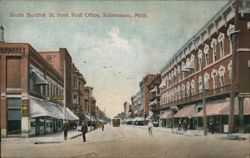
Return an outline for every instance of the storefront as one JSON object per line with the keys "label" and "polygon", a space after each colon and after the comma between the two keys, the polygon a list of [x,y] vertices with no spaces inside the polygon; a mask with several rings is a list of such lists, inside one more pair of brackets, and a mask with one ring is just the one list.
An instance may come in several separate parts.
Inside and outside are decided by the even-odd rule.
{"label": "storefront", "polygon": [[173,116],[175,120],[174,119],[174,123],[175,127],[178,127],[178,123],[181,122],[182,124],[185,119],[187,122],[187,128],[190,129],[195,129],[195,125],[196,121],[195,116],[196,118],[196,108],[195,104],[191,104],[193,105],[187,105],[185,106],[181,109]]}
{"label": "storefront", "polygon": [[[31,117],[30,122],[30,135],[41,135],[53,133],[58,132],[63,130],[63,126],[64,110],[62,106],[51,102],[33,97],[31,97],[30,100],[30,113]],[[77,122],[79,119],[70,109],[66,108],[66,119],[68,119],[71,124]]]}
{"label": "storefront", "polygon": [[172,128],[173,122],[173,115],[172,111],[168,110],[169,111],[165,111],[160,117],[160,126],[170,128]]}

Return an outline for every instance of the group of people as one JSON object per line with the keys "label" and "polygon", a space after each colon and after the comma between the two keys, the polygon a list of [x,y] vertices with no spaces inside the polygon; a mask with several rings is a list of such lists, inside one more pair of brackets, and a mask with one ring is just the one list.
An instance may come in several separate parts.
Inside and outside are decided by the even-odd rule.
{"label": "group of people", "polygon": [[178,126],[178,130],[179,132],[182,128],[184,132],[186,132],[188,128],[188,121],[185,119],[181,120],[183,119],[179,119]]}
{"label": "group of people", "polygon": [[[86,133],[88,132],[88,128],[87,123],[84,123],[83,121],[81,128],[81,130],[80,130],[82,133],[83,142],[86,142]],[[69,123],[68,120],[64,119],[63,126],[64,136],[64,140],[68,139],[68,138],[67,134],[70,126],[69,127]],[[102,131],[104,131],[104,124],[102,124]]]}

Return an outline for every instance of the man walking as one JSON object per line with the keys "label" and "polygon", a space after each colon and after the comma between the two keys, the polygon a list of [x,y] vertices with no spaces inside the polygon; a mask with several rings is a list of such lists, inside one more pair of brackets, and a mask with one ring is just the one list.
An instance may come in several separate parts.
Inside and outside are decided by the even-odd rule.
{"label": "man walking", "polygon": [[148,131],[151,136],[153,136],[152,129],[153,131],[153,124],[151,120],[150,120],[148,124]]}
{"label": "man walking", "polygon": [[83,140],[83,142],[86,142],[86,134],[88,130],[88,128],[86,124],[87,123],[83,123],[81,128]]}
{"label": "man walking", "polygon": [[64,140],[68,139],[67,138],[67,135],[69,127],[69,123],[67,119],[64,119],[63,127],[64,133]]}

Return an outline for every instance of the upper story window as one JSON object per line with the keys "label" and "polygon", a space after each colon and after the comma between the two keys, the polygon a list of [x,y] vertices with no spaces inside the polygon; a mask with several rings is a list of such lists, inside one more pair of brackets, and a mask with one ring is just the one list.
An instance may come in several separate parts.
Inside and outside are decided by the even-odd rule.
{"label": "upper story window", "polygon": [[212,74],[211,72],[211,76],[213,81],[213,89],[216,89],[218,87],[217,82],[217,70],[213,69]]}
{"label": "upper story window", "polygon": [[216,53],[217,40],[216,39],[212,39],[211,46],[212,50],[213,62],[213,63],[216,62],[217,58],[217,54],[216,56],[217,52]]}
{"label": "upper story window", "polygon": [[193,78],[191,81],[191,95],[194,96],[195,94],[195,80]]}
{"label": "upper story window", "polygon": [[203,87],[202,80],[202,76],[199,76],[198,81],[199,89],[199,93],[202,93]]}
{"label": "upper story window", "polygon": [[180,71],[181,73],[180,69],[181,71],[180,66],[179,64],[177,67],[178,80],[178,83],[181,79],[181,78]]}
{"label": "upper story window", "polygon": [[178,91],[177,89],[178,93],[177,91],[178,95],[178,99],[182,98],[181,97],[181,88],[182,87],[178,86]]}
{"label": "upper story window", "polygon": [[228,68],[228,74],[230,83],[231,83],[232,75],[232,60],[230,60],[230,61],[227,68]]}
{"label": "upper story window", "polygon": [[200,71],[202,67],[202,50],[199,49],[198,54],[198,70]]}
{"label": "upper story window", "polygon": [[228,29],[227,32],[227,36],[229,37],[230,43],[229,42],[230,48],[230,54],[232,54],[232,50],[233,52],[232,47],[232,42],[230,37],[231,33],[235,30],[235,26],[231,24],[230,24]]}
{"label": "upper story window", "polygon": [[46,58],[47,62],[51,63],[52,62],[52,58],[51,55],[47,55]]}
{"label": "upper story window", "polygon": [[204,49],[204,51],[203,49],[205,56],[205,64],[206,66],[209,65],[209,47],[206,43]]}
{"label": "upper story window", "polygon": [[218,37],[218,41],[220,50],[220,58],[222,59],[224,56],[224,41],[225,37],[224,33],[220,33]]}
{"label": "upper story window", "polygon": [[77,76],[72,76],[72,84],[73,88],[77,88],[78,84],[77,83]]}
{"label": "upper story window", "polygon": [[188,81],[186,85],[186,88],[187,96],[190,96],[190,82]]}
{"label": "upper story window", "polygon": [[185,98],[185,84],[182,84],[182,98]]}
{"label": "upper story window", "polygon": [[224,77],[225,71],[225,67],[221,65],[218,70],[218,71],[220,78],[220,83],[221,87],[224,87],[225,85],[225,81]]}
{"label": "upper story window", "polygon": [[205,73],[204,76],[204,87],[207,91],[209,88],[209,81],[210,77],[208,73]]}

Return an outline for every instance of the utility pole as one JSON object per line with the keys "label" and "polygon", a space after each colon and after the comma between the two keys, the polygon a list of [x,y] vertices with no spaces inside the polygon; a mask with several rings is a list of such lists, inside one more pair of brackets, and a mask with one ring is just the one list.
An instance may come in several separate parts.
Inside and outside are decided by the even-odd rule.
{"label": "utility pole", "polygon": [[239,0],[235,0],[235,16],[234,21],[235,27],[235,31],[230,34],[230,36],[232,43],[233,48],[232,55],[232,68],[231,85],[230,100],[229,117],[228,126],[229,124],[229,129],[228,133],[231,134],[233,133],[234,127],[234,119],[235,95],[235,88],[236,64],[237,53],[238,43],[237,33],[239,28],[238,26],[239,20]]}
{"label": "utility pole", "polygon": [[203,62],[201,62],[201,72],[200,74],[202,78],[202,96],[203,112],[203,130],[204,136],[207,136],[207,123],[206,108],[206,97],[205,99],[206,95],[205,88],[204,79],[203,66]]}

